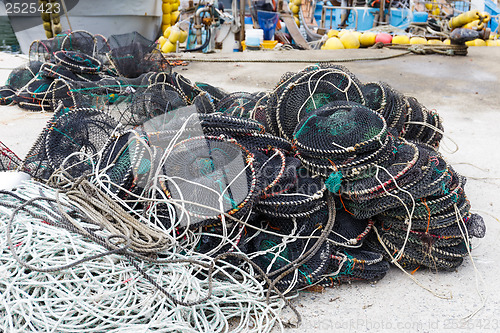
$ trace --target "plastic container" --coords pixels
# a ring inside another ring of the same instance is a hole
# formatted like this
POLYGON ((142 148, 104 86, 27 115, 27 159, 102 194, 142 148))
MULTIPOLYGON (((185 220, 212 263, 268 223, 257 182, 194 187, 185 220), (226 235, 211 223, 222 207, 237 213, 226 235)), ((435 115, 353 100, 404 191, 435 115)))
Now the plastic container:
POLYGON ((278 43, 278 41, 276 40, 264 40, 261 45, 263 49, 274 49, 278 43))
POLYGON ((264 39, 264 31, 261 29, 249 29, 245 31, 245 42, 247 47, 259 47, 262 42, 264 39))
POLYGON ((414 11, 413 14, 413 22, 418 23, 423 23, 427 22, 428 17, 428 13, 426 12, 420 12, 414 11))
POLYGON ((273 12, 265 11, 258 10, 257 13, 259 26, 264 32, 264 40, 274 40, 274 36, 276 28, 277 23, 279 19, 279 15, 277 12, 273 12))
POLYGON ((497 31, 498 28, 500 23, 500 9, 495 3, 490 0, 486 0, 485 3, 485 11, 491 15, 492 19, 488 22, 488 26, 493 32, 497 31))

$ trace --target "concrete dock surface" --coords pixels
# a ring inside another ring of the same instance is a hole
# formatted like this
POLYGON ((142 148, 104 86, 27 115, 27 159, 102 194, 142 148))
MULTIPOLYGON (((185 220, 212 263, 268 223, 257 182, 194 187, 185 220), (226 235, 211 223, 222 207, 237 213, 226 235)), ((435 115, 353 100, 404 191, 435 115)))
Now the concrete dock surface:
MULTIPOLYGON (((500 332, 500 289, 497 284, 500 273, 500 134, 500 47, 472 47, 467 56, 421 55, 402 55, 400 50, 286 51, 276 52, 246 52, 235 56, 242 60, 258 58, 264 62, 234 62, 230 55, 226 56, 226 62, 209 62, 194 61, 185 66, 176 67, 176 71, 194 81, 206 82, 230 91, 261 91, 271 89, 286 71, 299 71, 311 61, 331 61, 345 66, 363 82, 383 81, 405 94, 415 97, 428 108, 437 110, 444 121, 445 134, 440 151, 457 171, 468 178, 465 190, 472 205, 472 210, 484 216, 487 229, 485 238, 472 240, 472 258, 466 258, 463 265, 453 272, 435 272, 422 267, 410 277, 393 266, 386 277, 375 284, 359 282, 328 289, 323 293, 302 292, 293 302, 302 315, 302 325, 297 329, 286 329, 291 332, 500 332), (275 62, 281 59, 293 60, 292 64, 275 62), (347 60, 385 58, 381 60, 360 60, 351 62, 347 60)), ((0 111, 0 140, 23 158, 50 117, 51 113, 35 113, 24 111, 15 106, 1 106, 0 111)), ((11 69, 27 61, 26 57, 0 53, 0 83, 4 83, 11 69)), ((294 321, 291 311, 285 310, 286 320, 294 321)), ((196 59, 222 58, 218 55, 202 56, 196 59)))

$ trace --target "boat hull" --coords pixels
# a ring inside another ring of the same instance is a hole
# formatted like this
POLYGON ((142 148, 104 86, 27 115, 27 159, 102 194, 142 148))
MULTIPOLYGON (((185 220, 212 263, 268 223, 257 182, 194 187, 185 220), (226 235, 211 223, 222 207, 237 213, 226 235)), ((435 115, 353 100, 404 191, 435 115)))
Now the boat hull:
MULTIPOLYGON (((131 0, 113 0, 109 1, 95 0, 82 0, 73 8, 68 12, 69 22, 63 12, 61 12, 61 23, 63 31, 70 30, 70 24, 73 31, 80 30, 84 30, 94 34, 100 34, 107 37, 112 35, 128 33, 136 31, 140 33, 147 38, 155 40, 161 28, 162 0, 139 1, 131 0)), ((32 41, 46 39, 41 17, 31 17, 9 14, 10 21, 19 43, 22 52, 27 54, 32 41), (27 20, 32 20, 31 24, 27 24, 27 20), (22 29, 27 26, 32 26, 31 28, 22 29)))

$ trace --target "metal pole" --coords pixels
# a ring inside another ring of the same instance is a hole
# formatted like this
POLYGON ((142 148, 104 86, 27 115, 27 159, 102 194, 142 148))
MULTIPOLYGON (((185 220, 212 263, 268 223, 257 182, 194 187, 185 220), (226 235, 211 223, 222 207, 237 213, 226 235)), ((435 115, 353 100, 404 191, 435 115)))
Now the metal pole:
POLYGON ((241 43, 241 42, 245 40, 245 0, 240 0, 239 4, 240 6, 240 30, 240 51, 244 51, 243 50, 241 43))
POLYGON ((65 2, 65 0, 61 0, 61 3, 63 7, 63 9, 65 13, 65 15, 67 19, 70 30, 73 31, 69 18, 68 12, 67 9, 65 2))

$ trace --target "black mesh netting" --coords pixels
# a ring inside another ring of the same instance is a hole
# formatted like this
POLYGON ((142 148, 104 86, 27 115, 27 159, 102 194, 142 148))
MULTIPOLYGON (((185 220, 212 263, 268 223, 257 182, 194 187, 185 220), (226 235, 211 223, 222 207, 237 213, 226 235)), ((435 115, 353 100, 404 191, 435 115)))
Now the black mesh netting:
POLYGON ((407 139, 424 143, 436 148, 438 147, 443 135, 444 130, 440 116, 436 111, 427 109, 422 105, 413 97, 408 97, 407 101, 408 103, 408 113, 405 128, 402 136, 407 139))
POLYGON ((4 144, 0 141, 0 171, 4 171, 17 170, 18 168, 21 164, 21 159, 4 144))
POLYGON ((408 105, 404 96, 387 84, 382 82, 376 83, 369 83, 361 87, 364 96, 368 107, 380 114, 384 117, 391 132, 397 137, 401 135, 408 111, 407 110, 408 105))
POLYGON ((28 110, 56 111, 23 161, 0 143, 0 170, 22 170, 39 180, 52 182, 62 175, 76 182, 88 179, 139 221, 153 224, 168 235, 176 251, 216 256, 229 252, 241 254, 257 265, 280 291, 289 292, 315 285, 327 286, 353 280, 375 281, 383 278, 394 258, 405 268, 427 267, 446 270, 455 269, 469 254, 471 238, 485 236, 485 224, 480 216, 471 212, 471 206, 464 189, 467 180, 454 170, 437 150, 443 135, 442 121, 437 112, 427 109, 414 98, 405 96, 386 83, 362 83, 345 67, 329 64, 309 66, 300 72, 284 74, 273 90, 265 92, 227 92, 208 83, 193 82, 172 70, 151 41, 136 33, 107 38, 77 30, 31 44, 29 64, 14 71, 0 91, 0 104, 16 104, 28 110), (176 248, 185 240, 191 240, 189 249, 176 248))
POLYGON ((258 94, 252 94, 244 92, 237 92, 228 94, 221 99, 219 101, 215 107, 215 111, 225 114, 245 118, 250 118, 256 105, 260 98, 258 94))
POLYGON ((154 43, 137 32, 111 36, 108 40, 110 51, 108 54, 109 58, 115 69, 121 76, 132 78, 137 77, 146 72, 151 72, 166 71, 168 63, 164 60, 160 52, 155 49, 154 43))
MULTIPOLYGON (((0 89, 0 100, 2 104, 16 103, 22 108, 33 111, 54 111, 61 100, 66 107, 90 107, 108 111, 112 106, 128 101, 128 97, 138 90, 140 94, 153 83, 144 78, 146 73, 161 73, 169 75, 170 67, 168 62, 159 51, 154 48, 154 43, 137 33, 110 36, 109 40, 100 35, 93 35, 84 31, 73 31, 58 35, 52 39, 33 42, 30 48, 30 64, 20 67, 12 72, 5 86, 0 89)), ((182 77, 178 76, 174 80, 182 94, 187 94, 182 77)), ((200 90, 192 88, 190 98, 194 98, 200 90)))
POLYGON ((74 177, 78 177, 93 169, 96 155, 114 131, 117 125, 116 120, 96 109, 75 109, 70 111, 55 113, 35 142, 23 163, 22 170, 37 178, 48 179, 54 171, 61 167, 74 177))
POLYGON ((222 139, 218 137, 204 136, 191 138, 177 143, 163 161, 164 185, 167 197, 175 203, 179 218, 186 219, 180 224, 192 226, 202 223, 206 224, 223 217, 218 212, 222 211, 234 217, 241 217, 249 212, 252 206, 254 198, 259 192, 259 185, 250 156, 250 152, 235 142, 222 139), (187 212, 187 216, 182 216, 183 212, 187 212))

